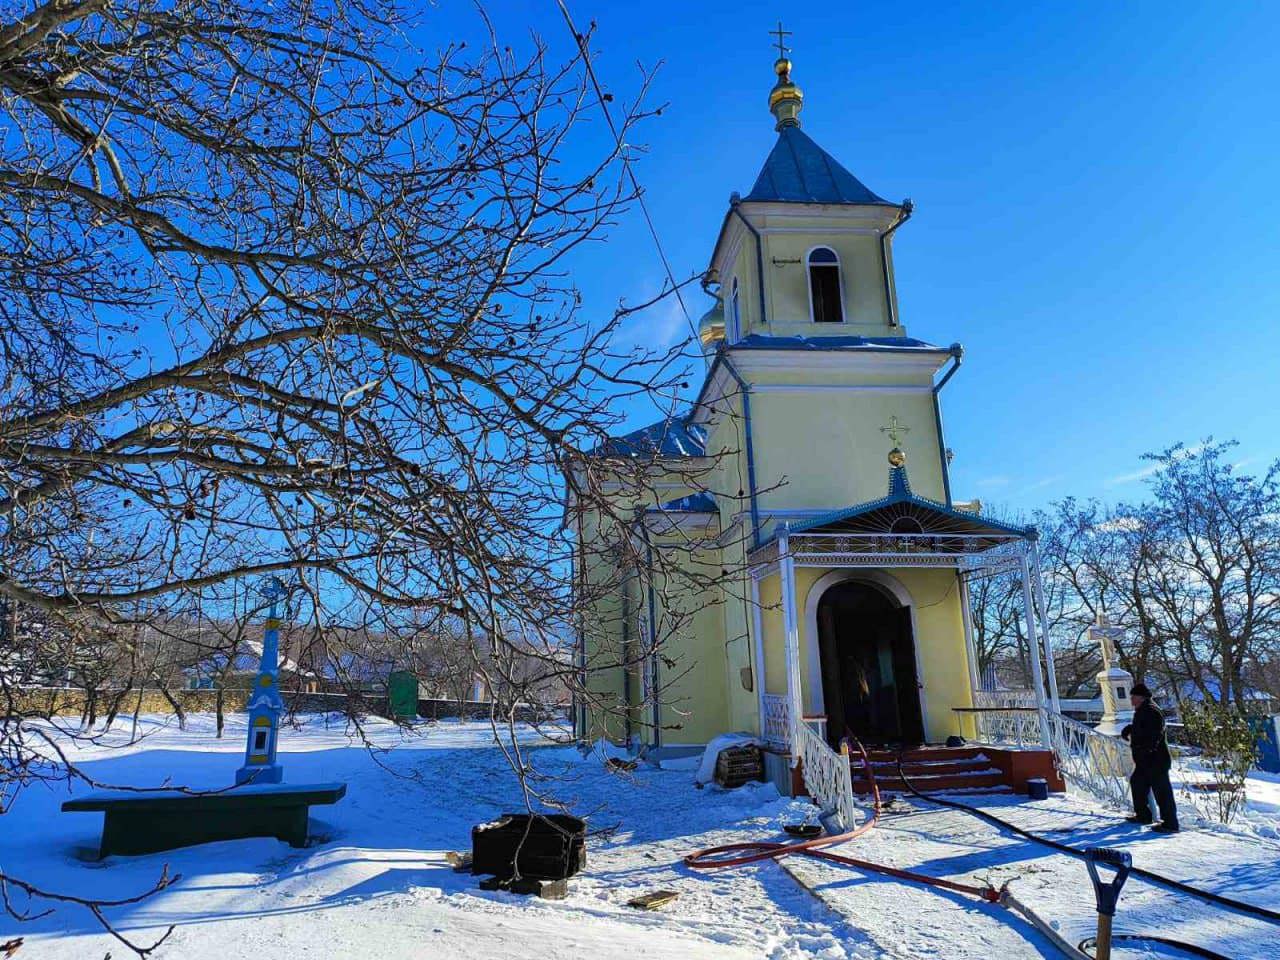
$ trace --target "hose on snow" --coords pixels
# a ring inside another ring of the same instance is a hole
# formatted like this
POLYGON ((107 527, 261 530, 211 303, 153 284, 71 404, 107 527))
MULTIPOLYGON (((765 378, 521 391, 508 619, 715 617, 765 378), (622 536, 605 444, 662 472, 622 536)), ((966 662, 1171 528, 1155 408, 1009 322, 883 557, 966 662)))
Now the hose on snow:
POLYGON ((850 841, 873 829, 881 816, 881 797, 870 760, 865 747, 854 739, 862 760, 864 772, 873 796, 873 816, 851 831, 791 844, 763 841, 732 843, 699 850, 684 857, 685 865, 698 871, 738 866, 797 854, 974 896, 993 903, 999 903, 1003 892, 990 886, 964 884, 830 852, 821 848, 850 841))

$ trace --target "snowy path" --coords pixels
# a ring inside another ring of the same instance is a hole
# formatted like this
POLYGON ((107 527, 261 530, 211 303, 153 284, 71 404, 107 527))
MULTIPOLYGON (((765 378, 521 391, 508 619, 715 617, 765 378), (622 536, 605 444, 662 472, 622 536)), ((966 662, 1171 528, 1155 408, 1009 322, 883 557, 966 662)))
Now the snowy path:
MULTIPOLYGON (((835 850, 940 877, 999 885, 1011 880, 1013 892, 1073 943, 1093 934, 1096 922, 1092 893, 1083 861, 1026 841, 968 814, 917 801, 898 800, 875 831, 835 850)), ((797 859, 792 867, 834 907, 864 929, 889 956, 985 960, 995 955, 1060 957, 1031 926, 999 907, 889 879, 874 879, 809 859, 797 859), (885 912, 885 884, 896 887, 897 909, 885 912)), ((1190 830, 1170 839, 1131 826, 1076 799, 1056 796, 1038 804, 1012 797, 990 795, 962 798, 1024 828, 1080 847, 1107 846, 1128 850, 1137 865, 1269 908, 1280 908, 1280 845, 1210 830, 1190 830)), ((1241 960, 1278 956, 1279 928, 1260 919, 1220 909, 1132 877, 1124 888, 1115 924, 1116 933, 1155 933, 1197 944, 1241 960)), ((1140 955, 1133 946, 1116 950, 1117 957, 1140 955)))
MULTIPOLYGON (((366 731, 382 752, 372 754, 340 724, 328 728, 317 718, 281 738, 287 781, 346 780, 350 790, 342 803, 312 813, 320 844, 300 851, 268 839, 218 843, 142 857, 86 862, 98 839, 99 816, 57 812, 67 790, 31 789, 0 820, 0 866, 41 886, 84 895, 127 896, 149 886, 165 864, 184 877, 173 889, 111 916, 131 936, 143 941, 174 923, 176 932, 155 957, 203 960, 275 957, 396 960, 427 957, 533 960, 668 958, 675 960, 938 958, 969 960, 1055 956, 1048 944, 1030 925, 999 907, 798 857, 786 862, 826 900, 815 898, 774 862, 700 874, 680 863, 691 849, 750 839, 780 839, 781 825, 814 813, 808 803, 780 799, 770 786, 695 790, 690 771, 647 769, 620 776, 569 748, 543 744, 530 751, 535 769, 553 778, 559 795, 590 823, 587 865, 564 902, 551 902, 477 890, 475 878, 449 869, 445 853, 468 848, 471 825, 522 805, 512 777, 484 724, 443 723, 408 734, 380 721, 366 731), (636 894, 664 887, 681 891, 676 902, 650 914, 624 906, 636 894)), ((1025 843, 964 813, 900 802, 880 828, 847 846, 850 854, 943 876, 1014 883, 1019 895, 1076 941, 1092 931, 1092 901, 1081 862, 1025 843)), ((974 799, 1037 831, 1071 828, 1073 844, 1127 845, 1138 863, 1280 907, 1278 843, 1198 829, 1169 840, 1130 830, 1077 801, 1059 798, 1033 805, 991 796, 974 799)), ((226 786, 240 760, 244 721, 234 721, 223 740, 214 739, 209 717, 194 717, 187 732, 152 722, 141 745, 77 748, 78 757, 98 779, 118 784, 226 786)), ((1116 929, 1149 929, 1154 925, 1242 960, 1279 955, 1275 927, 1217 911, 1131 879, 1116 929)), ((126 957, 83 910, 61 907, 49 917, 24 925, 0 916, 0 941, 17 934, 28 938, 18 958, 126 957)), ((1117 960, 1151 954, 1117 950, 1117 960)))

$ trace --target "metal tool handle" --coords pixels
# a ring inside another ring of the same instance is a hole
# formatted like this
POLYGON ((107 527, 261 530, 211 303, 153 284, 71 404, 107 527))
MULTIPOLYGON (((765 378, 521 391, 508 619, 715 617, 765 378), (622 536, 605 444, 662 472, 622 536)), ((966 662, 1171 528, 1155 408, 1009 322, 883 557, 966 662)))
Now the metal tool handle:
POLYGON ((1109 917, 1114 916, 1120 892, 1132 869, 1132 859, 1130 853, 1108 848, 1091 848, 1086 850, 1086 864, 1093 886, 1098 914, 1109 917), (1109 881, 1104 881, 1097 869, 1098 863, 1114 868, 1115 873, 1109 881))

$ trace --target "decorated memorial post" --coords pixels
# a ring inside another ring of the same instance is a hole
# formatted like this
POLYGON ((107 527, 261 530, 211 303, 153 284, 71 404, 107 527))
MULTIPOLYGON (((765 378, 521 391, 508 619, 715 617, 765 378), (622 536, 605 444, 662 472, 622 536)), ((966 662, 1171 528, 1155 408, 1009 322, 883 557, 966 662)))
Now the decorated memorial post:
POLYGON ((281 783, 284 772, 276 760, 280 719, 284 705, 279 689, 279 605, 286 592, 284 584, 277 578, 272 577, 262 593, 271 602, 264 633, 259 671, 247 704, 249 715, 245 763, 236 773, 236 783, 281 783))
POLYGON ((1099 612, 1096 625, 1089 627, 1090 639, 1100 644, 1103 662, 1102 669, 1096 676, 1100 689, 1103 713, 1097 732, 1117 737, 1125 725, 1132 722, 1133 712, 1128 701, 1134 678, 1118 664, 1113 640, 1122 634, 1122 629, 1110 625, 1105 613, 1099 612))

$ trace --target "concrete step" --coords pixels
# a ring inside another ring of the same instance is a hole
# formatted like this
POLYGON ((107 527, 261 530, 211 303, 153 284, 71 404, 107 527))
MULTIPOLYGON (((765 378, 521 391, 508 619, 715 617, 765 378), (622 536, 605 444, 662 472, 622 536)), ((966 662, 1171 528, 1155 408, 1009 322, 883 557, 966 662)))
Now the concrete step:
MULTIPOLYGON (((902 770, 910 777, 950 774, 959 774, 990 769, 992 765, 985 756, 964 759, 932 761, 912 761, 902 763, 902 770)), ((872 762, 872 770, 878 779, 897 776, 899 769, 898 764, 890 762, 881 763, 872 762)), ((851 764, 855 776, 865 776, 863 763, 855 759, 851 764)))

